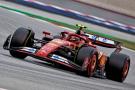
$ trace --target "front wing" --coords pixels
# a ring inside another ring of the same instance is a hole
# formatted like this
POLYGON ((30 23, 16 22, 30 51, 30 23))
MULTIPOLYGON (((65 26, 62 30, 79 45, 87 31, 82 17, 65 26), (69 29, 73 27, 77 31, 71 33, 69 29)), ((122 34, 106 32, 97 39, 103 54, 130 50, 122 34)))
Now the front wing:
POLYGON ((55 54, 49 55, 51 56, 45 57, 38 56, 37 57, 36 52, 39 50, 34 48, 28 47, 14 47, 10 48, 6 48, 4 49, 11 50, 19 52, 27 54, 27 55, 41 60, 44 61, 48 62, 62 65, 67 67, 73 70, 81 71, 85 71, 86 69, 81 66, 80 66, 76 64, 72 61, 65 58, 57 55, 55 54))

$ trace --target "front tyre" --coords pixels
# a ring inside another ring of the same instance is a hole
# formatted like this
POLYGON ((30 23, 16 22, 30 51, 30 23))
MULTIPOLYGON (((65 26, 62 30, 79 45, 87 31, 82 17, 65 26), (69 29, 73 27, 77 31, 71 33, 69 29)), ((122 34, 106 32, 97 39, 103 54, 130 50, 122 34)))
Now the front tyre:
MULTIPOLYGON (((24 46, 31 47, 33 45, 34 41, 33 42, 34 36, 34 32, 31 30, 29 30, 25 28, 18 28, 13 34, 11 37, 10 46, 11 49, 15 47, 26 47, 24 46)), ((27 54, 26 54, 12 50, 9 51, 12 56, 18 58, 25 59, 23 58, 27 57, 27 54)))
POLYGON ((97 56, 98 54, 96 49, 92 47, 86 46, 84 46, 80 48, 77 54, 75 63, 81 66, 83 67, 81 68, 85 68, 85 71, 84 71, 80 73, 84 73, 82 74, 88 77, 91 77, 94 73, 96 68, 97 60, 97 56))
POLYGON ((130 64, 130 60, 129 56, 126 55, 121 53, 112 53, 108 61, 107 60, 106 69, 106 74, 107 78, 115 81, 122 82, 124 81, 127 76, 129 70, 130 64))

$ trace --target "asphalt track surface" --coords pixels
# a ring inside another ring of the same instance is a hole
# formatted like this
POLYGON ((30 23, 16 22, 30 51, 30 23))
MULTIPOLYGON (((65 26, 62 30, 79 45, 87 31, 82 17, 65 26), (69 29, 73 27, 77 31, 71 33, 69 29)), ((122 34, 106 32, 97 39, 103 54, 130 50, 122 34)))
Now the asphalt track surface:
MULTIPOLYGON (((55 34, 61 31, 66 30, 64 29, 46 22, 39 21, 26 16, 20 15, 16 13, 14 13, 4 9, 0 9, 0 40, 1 38, 0 47, 0 88, 3 88, 9 90, 134 90, 135 86, 135 76, 134 78, 135 72, 135 63, 134 59, 135 55, 135 52, 125 49, 122 50, 123 53, 130 55, 131 59, 131 67, 127 78, 124 83, 120 83, 105 79, 101 79, 90 77, 92 78, 88 78, 81 76, 75 74, 75 73, 65 70, 60 69, 49 65, 42 61, 29 57, 28 57, 24 60, 19 60, 21 59, 14 58, 9 55, 8 51, 3 50, 2 46, 5 39, 9 34, 15 32, 13 31, 19 27, 32 27, 36 34, 36 37, 41 38, 42 36, 42 31, 45 30, 49 31, 55 34)), ((107 53, 111 53, 109 52, 112 50, 99 47, 99 49, 103 50, 107 53)))
POLYGON ((42 2, 44 3, 56 5, 64 8, 71 9, 82 12, 88 14, 103 18, 105 19, 112 20, 122 23, 130 25, 134 25, 135 27, 135 18, 131 18, 127 16, 125 16, 115 13, 111 12, 98 8, 88 5, 80 3, 70 0, 37 0, 42 2))

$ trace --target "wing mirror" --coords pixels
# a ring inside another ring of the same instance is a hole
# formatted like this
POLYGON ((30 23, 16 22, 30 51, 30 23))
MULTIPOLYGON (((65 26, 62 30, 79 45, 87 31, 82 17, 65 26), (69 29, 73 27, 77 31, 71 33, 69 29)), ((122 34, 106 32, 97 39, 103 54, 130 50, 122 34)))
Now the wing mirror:
POLYGON ((52 34, 49 32, 43 31, 43 34, 46 36, 52 34))

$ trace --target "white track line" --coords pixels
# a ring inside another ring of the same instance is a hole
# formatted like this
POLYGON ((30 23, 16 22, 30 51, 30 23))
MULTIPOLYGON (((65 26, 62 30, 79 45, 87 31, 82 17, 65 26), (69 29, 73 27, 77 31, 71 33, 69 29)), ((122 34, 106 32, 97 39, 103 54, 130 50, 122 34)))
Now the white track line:
POLYGON ((27 16, 28 18, 28 16, 19 12, 8 10, 9 11, 13 13, 18 14, 23 16, 27 16))
POLYGON ((8 89, 0 88, 0 90, 6 90, 8 89))
POLYGON ((122 47, 122 48, 135 53, 135 50, 130 49, 125 47, 122 47))
POLYGON ((41 22, 48 23, 52 25, 54 25, 58 27, 63 28, 66 30, 71 30, 69 31, 75 32, 75 30, 73 29, 68 28, 63 26, 57 25, 50 22, 45 21, 40 19, 30 17, 33 19, 41 22))
MULTIPOLYGON (((17 14, 28 17, 32 19, 37 20, 41 22, 52 24, 61 28, 63 28, 67 30, 71 30, 69 31, 75 32, 75 30, 62 26, 57 25, 50 22, 48 22, 44 20, 39 19, 30 17, 26 15, 19 12, 8 10, 9 11, 14 13, 17 14)), ((124 47, 122 47, 122 48, 132 52, 135 52, 134 50, 124 47)))

